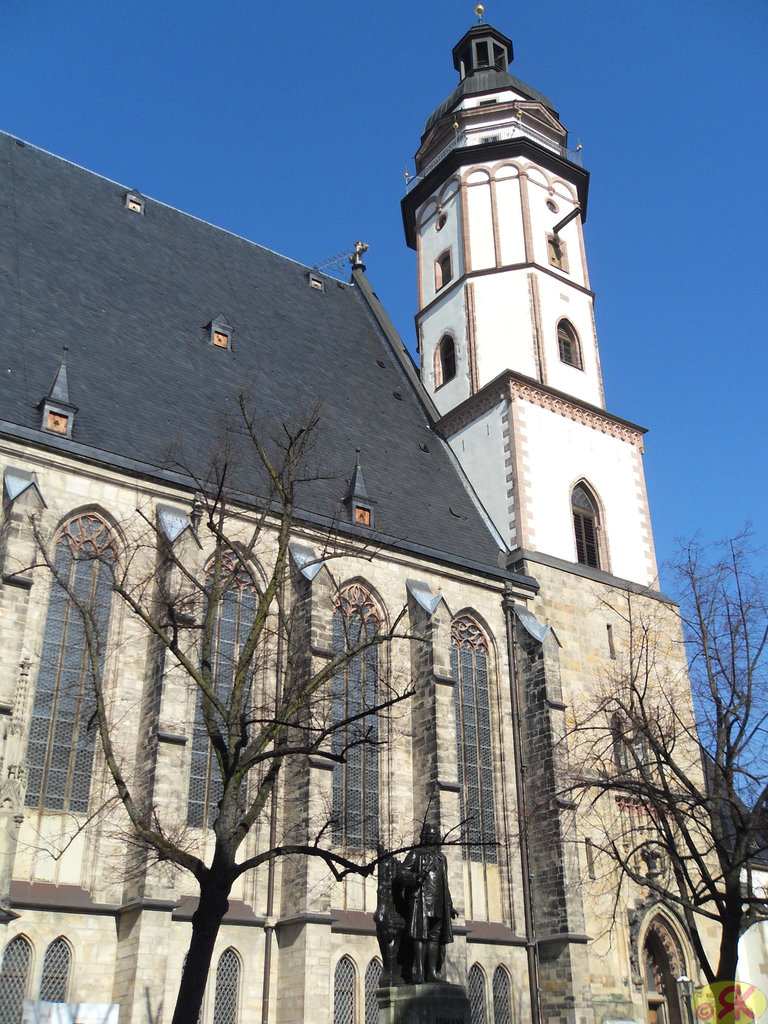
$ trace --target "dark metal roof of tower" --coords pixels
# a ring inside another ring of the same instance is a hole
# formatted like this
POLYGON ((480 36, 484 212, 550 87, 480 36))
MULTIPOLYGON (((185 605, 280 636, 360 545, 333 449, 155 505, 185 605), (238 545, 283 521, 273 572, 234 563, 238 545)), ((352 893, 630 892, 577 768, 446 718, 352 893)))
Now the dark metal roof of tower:
POLYGON ((544 106, 557 117, 557 112, 549 99, 509 73, 507 68, 514 58, 512 41, 490 25, 480 23, 472 27, 452 49, 454 65, 461 77, 459 85, 443 103, 431 114, 426 123, 423 135, 427 134, 434 125, 443 115, 451 110, 465 97, 507 89, 511 89, 544 106))

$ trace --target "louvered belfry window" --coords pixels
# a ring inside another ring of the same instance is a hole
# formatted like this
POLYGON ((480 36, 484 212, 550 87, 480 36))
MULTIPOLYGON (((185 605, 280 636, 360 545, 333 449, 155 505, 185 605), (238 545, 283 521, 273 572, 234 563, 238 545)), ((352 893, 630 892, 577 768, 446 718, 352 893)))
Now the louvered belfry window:
MULTIPOLYGON (((471 618, 464 616, 452 622, 452 667, 456 685, 454 689, 458 767, 464 835, 469 845, 468 853, 471 860, 492 863, 497 861, 493 773, 493 761, 487 640, 479 627, 471 618)), ((462 851, 467 856, 467 846, 462 851)))
MULTIPOLYGON (((227 705, 231 694, 237 662, 244 642, 254 622, 258 601, 252 579, 233 552, 224 552, 222 556, 222 577, 231 581, 217 608, 212 648, 212 671, 217 695, 227 705)), ((203 717, 201 697, 198 693, 191 751, 191 762, 187 817, 188 824, 193 827, 213 827, 224 786, 218 763, 213 751, 203 717)), ((218 726, 225 732, 225 724, 222 719, 218 726)), ((209 566, 208 579, 213 571, 209 566)))
POLYGON ((598 540, 598 512, 596 504, 584 485, 578 484, 572 492, 572 507, 576 546, 577 560, 580 564, 584 564, 596 568, 600 567, 598 540))
POLYGON ((29 942, 22 936, 17 936, 8 943, 3 955, 0 973, 0 1021, 4 1024, 21 1024, 23 1010, 23 1003, 27 988, 27 982, 31 956, 31 948, 29 942))
POLYGON ((54 571, 66 584, 52 582, 48 605, 27 750, 28 783, 25 801, 28 807, 87 813, 96 734, 92 669, 85 638, 85 624, 76 604, 89 608, 94 624, 102 669, 104 664, 112 594, 113 571, 116 560, 116 544, 105 522, 95 514, 82 514, 68 521, 59 535, 54 557, 54 571))
MULTIPOLYGON (((333 678, 331 690, 333 723, 337 725, 332 738, 332 753, 344 755, 344 761, 334 766, 332 784, 332 835, 335 844, 350 849, 374 849, 378 840, 378 722, 376 713, 357 717, 377 704, 379 676, 379 645, 372 644, 353 656, 345 667, 333 678)), ((370 594, 360 584, 351 584, 340 591, 333 616, 333 650, 335 654, 354 648, 367 639, 373 638, 380 631, 380 618, 370 594)))

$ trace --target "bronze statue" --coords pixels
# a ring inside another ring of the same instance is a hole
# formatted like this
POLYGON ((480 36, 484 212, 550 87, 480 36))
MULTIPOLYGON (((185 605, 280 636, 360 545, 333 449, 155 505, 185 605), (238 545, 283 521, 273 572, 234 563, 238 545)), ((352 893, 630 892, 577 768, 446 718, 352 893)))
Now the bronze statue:
MULTIPOLYGON (((452 919, 459 916, 453 906, 448 884, 447 861, 440 849, 440 836, 436 826, 425 823, 421 831, 420 845, 409 853, 401 866, 393 856, 383 856, 379 868, 378 903, 374 918, 384 965, 382 976, 382 985, 396 985, 403 981, 415 984, 444 981, 441 972, 446 945, 453 941, 452 919)), ((380 846, 380 857, 387 852, 380 846)))

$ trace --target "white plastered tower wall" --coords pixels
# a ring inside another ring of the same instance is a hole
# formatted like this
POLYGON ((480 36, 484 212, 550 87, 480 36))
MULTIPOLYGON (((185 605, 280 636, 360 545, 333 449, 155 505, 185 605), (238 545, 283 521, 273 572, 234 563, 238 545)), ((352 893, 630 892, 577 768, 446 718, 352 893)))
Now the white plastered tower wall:
POLYGON ((512 45, 494 70, 477 65, 479 45, 504 47, 509 41, 488 26, 477 26, 454 48, 454 62, 462 77, 458 89, 428 120, 416 161, 418 175, 402 205, 407 236, 418 255, 418 332, 422 381, 442 417, 438 427, 446 436, 509 549, 537 553, 578 562, 570 496, 578 483, 586 484, 598 510, 599 567, 638 584, 654 585, 657 571, 642 463, 642 429, 606 412, 582 223, 586 212, 588 175, 581 166, 580 153, 567 149, 567 133, 548 100, 505 72, 512 45))

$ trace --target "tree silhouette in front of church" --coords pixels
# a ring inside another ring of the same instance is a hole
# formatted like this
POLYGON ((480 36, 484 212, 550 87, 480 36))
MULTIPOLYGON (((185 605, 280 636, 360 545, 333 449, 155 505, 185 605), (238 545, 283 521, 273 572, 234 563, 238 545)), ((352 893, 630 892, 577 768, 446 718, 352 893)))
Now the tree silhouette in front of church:
MULTIPOLYGON (((52 589, 74 623, 84 657, 87 694, 81 697, 82 733, 96 731, 103 758, 125 814, 116 824, 114 811, 100 816, 128 841, 134 884, 169 867, 193 875, 200 892, 172 1024, 198 1020, 215 944, 235 882, 245 874, 287 858, 319 860, 336 881, 352 873, 370 874, 376 857, 378 796, 355 791, 354 765, 369 779, 379 741, 376 721, 411 693, 409 681, 394 682, 373 671, 376 653, 395 636, 405 636, 402 613, 387 625, 366 607, 358 614, 334 614, 322 656, 313 655, 319 644, 309 581, 324 570, 327 606, 343 604, 325 563, 341 554, 373 555, 365 539, 344 540, 333 525, 317 526, 302 515, 301 501, 322 476, 309 468, 320 420, 317 409, 302 419, 272 420, 279 425, 267 432, 244 396, 239 396, 237 413, 217 430, 213 455, 192 461, 179 445, 167 462, 197 494, 189 518, 168 505, 115 525, 120 542, 90 543, 87 536, 68 558, 66 572, 42 517, 33 522, 40 561, 52 575, 52 589), (190 775, 185 803, 158 769, 158 719, 172 715, 177 709, 176 739, 189 749, 190 775), (77 571, 77 561, 98 562, 98 579, 110 578, 112 592, 129 612, 117 658, 108 646, 104 599, 94 603, 91 573, 77 571), (123 707, 119 663, 146 648, 149 666, 139 707, 123 707), (332 800, 309 794, 309 763, 336 767, 332 800), (360 676, 366 680, 348 699, 339 699, 339 687, 360 676), (194 725, 188 730, 183 717, 194 705, 194 725), (291 549, 299 539, 301 566, 291 549), (335 790, 351 786, 349 799, 335 790), (119 666, 111 678, 110 660, 119 666)), ((101 529, 104 524, 88 514, 77 519, 77 530, 101 529)))
POLYGON ((617 620, 613 670, 598 683, 596 695, 572 712, 567 738, 571 777, 563 780, 563 792, 578 799, 584 812, 590 873, 605 881, 606 893, 619 891, 623 879, 634 884, 642 907, 657 904, 676 910, 684 924, 707 982, 735 980, 740 938, 754 924, 768 920, 764 875, 755 870, 768 854, 768 612, 765 577, 756 568, 757 558, 745 533, 711 550, 692 543, 683 548, 674 570, 680 593, 680 609, 691 687, 681 646, 667 626, 674 607, 656 605, 655 618, 639 595, 627 593, 623 606, 601 606, 617 620), (717 935, 717 949, 713 954, 711 936, 717 935))

